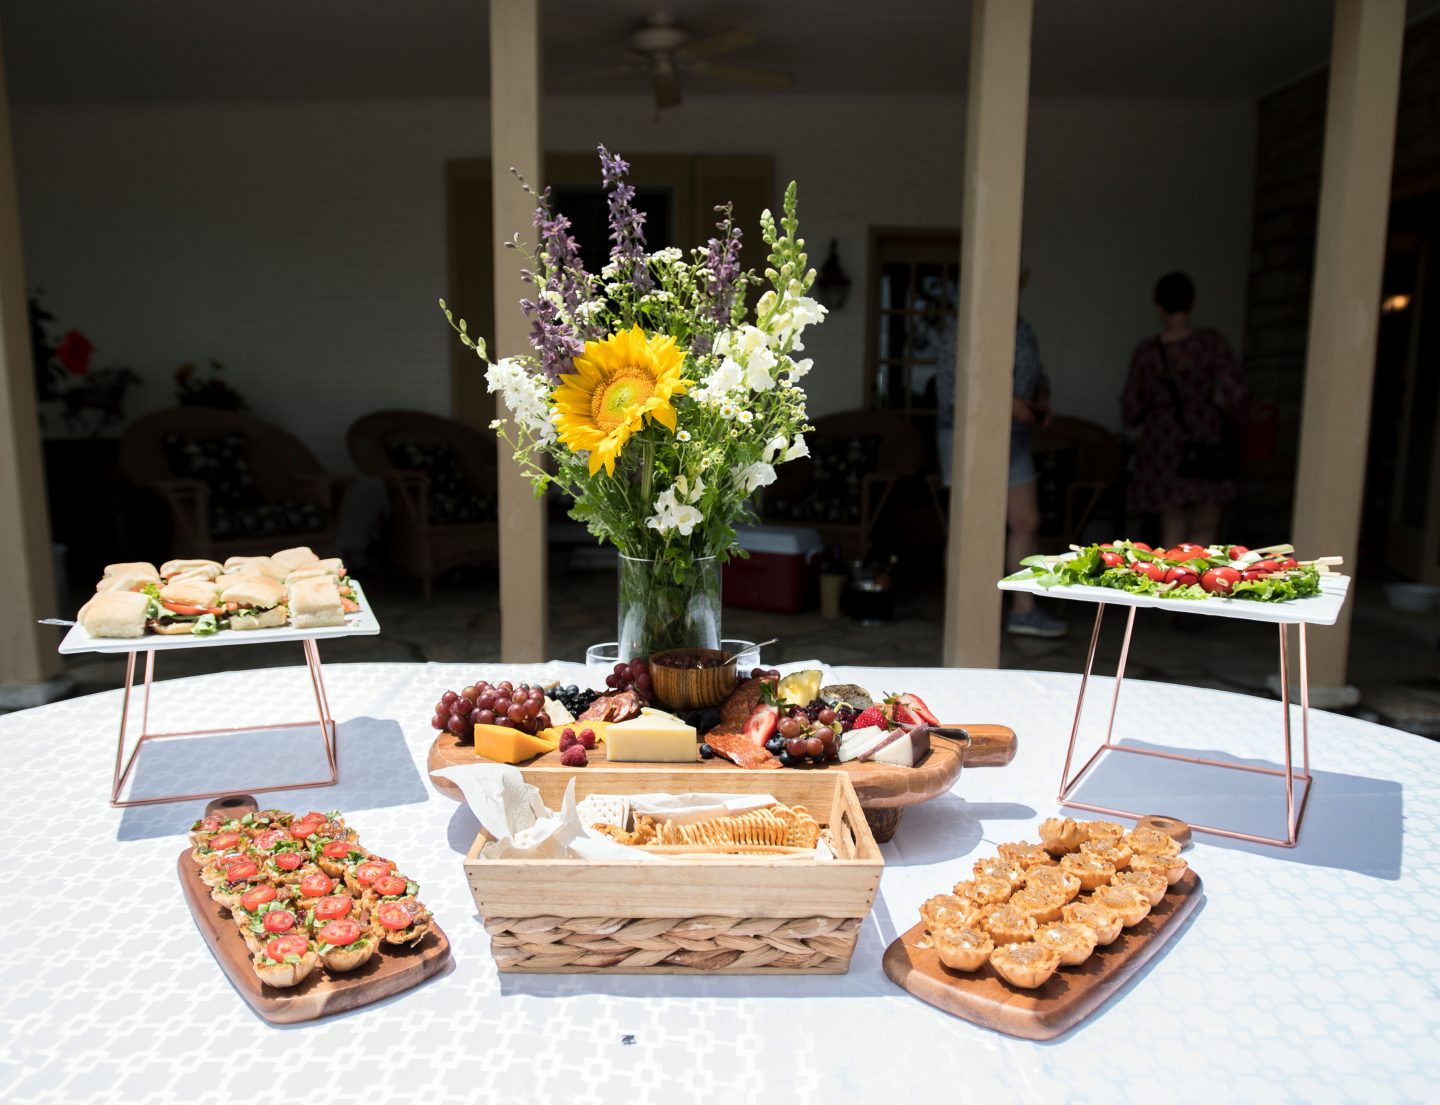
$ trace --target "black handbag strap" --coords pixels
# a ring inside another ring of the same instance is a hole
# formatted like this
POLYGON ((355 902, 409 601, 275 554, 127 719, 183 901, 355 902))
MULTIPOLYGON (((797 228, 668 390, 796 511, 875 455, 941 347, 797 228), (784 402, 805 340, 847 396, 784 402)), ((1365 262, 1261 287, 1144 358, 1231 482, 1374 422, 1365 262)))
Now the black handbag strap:
POLYGON ((1170 371, 1168 355, 1163 340, 1157 336, 1156 343, 1162 365, 1162 370, 1160 377, 1169 394, 1175 416, 1187 438, 1191 436, 1191 427, 1184 410, 1184 406, 1176 383, 1170 371))

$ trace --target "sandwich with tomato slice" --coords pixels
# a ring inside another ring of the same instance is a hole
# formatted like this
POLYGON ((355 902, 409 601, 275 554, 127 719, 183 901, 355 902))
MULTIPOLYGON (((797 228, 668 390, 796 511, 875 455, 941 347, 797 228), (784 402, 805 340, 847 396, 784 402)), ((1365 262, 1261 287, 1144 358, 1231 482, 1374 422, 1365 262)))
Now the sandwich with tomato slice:
POLYGON ((254 970, 263 983, 278 988, 293 987, 304 981, 315 969, 320 961, 313 944, 304 935, 294 932, 268 939, 252 961, 254 970))
POLYGON ((275 581, 251 577, 227 585, 223 577, 220 581, 222 588, 220 598, 226 609, 228 628, 232 630, 251 630, 283 626, 288 622, 289 616, 285 591, 282 585, 275 581))
POLYGON ((156 634, 205 636, 214 634, 220 627, 219 618, 225 611, 220 603, 218 589, 214 583, 201 579, 186 579, 167 584, 161 588, 152 606, 154 611, 148 625, 156 634))
POLYGON ((232 556, 226 560, 223 566, 223 575, 257 575, 277 581, 283 580, 286 574, 286 569, 277 566, 269 556, 232 556))
POLYGON ((223 569, 220 563, 207 559, 171 559, 160 566, 160 577, 167 583, 183 579, 201 579, 212 582, 220 575, 223 569))

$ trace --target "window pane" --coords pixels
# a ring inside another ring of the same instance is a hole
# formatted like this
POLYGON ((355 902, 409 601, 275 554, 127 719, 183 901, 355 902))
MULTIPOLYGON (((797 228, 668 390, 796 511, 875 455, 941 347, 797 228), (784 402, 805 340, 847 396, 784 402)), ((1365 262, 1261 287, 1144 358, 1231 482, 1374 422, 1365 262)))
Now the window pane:
POLYGON ((904 308, 909 299, 910 266, 903 264, 886 264, 882 270, 880 288, 880 305, 881 309, 904 308))
POLYGON ((940 340, 944 330, 947 317, 943 312, 912 315, 910 357, 932 359, 938 355, 940 340))

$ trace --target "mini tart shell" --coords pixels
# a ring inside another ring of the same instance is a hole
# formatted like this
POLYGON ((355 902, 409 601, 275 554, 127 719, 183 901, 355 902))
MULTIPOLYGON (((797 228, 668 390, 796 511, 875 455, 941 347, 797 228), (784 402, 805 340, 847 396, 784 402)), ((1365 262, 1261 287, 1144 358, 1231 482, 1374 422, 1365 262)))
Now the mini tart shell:
POLYGON ((955 884, 953 891, 954 895, 972 902, 979 907, 1003 903, 1009 900, 1015 888, 1008 880, 997 876, 982 875, 970 880, 955 884))
POLYGON ((1060 863, 1060 870, 1078 879, 1083 890, 1092 891, 1107 884, 1115 873, 1114 864, 1103 858, 1083 851, 1078 853, 1065 856, 1060 863))
POLYGON ((1028 842, 1012 842, 999 845, 998 850, 1001 857, 1025 870, 1037 865, 1053 865, 1058 861, 1041 845, 1028 842))
POLYGON ((1081 890, 1081 882, 1076 876, 1065 871, 1060 866, 1035 866, 1027 872, 1026 888, 1042 887, 1059 893, 1065 903, 1074 900, 1081 890))
POLYGON ((1082 823, 1069 818, 1048 818, 1040 824, 1039 831, 1043 847, 1053 855, 1057 856, 1076 851, 1089 837, 1088 831, 1082 823))
POLYGON ((332 972, 344 972, 357 969, 365 964, 376 952, 378 945, 373 933, 366 932, 353 945, 333 947, 320 957, 325 967, 332 972))
POLYGON ((1131 848, 1121 840, 1102 839, 1102 840, 1087 841, 1081 848, 1081 854, 1094 855, 1111 863, 1118 872, 1127 868, 1134 854, 1131 848))
POLYGON ((1151 907, 1149 900, 1137 890, 1127 887, 1111 885, 1097 889, 1092 896, 1092 901, 1112 910, 1119 915, 1125 927, 1131 927, 1141 922, 1149 914, 1151 907))
POLYGON ((1037 931, 1035 942, 1043 946, 1053 947, 1060 957, 1063 966, 1078 966, 1088 959, 1097 945, 1097 933, 1086 924, 1061 922, 1045 925, 1037 931))
POLYGON ((1051 978, 1060 965, 1060 955, 1053 947, 1043 946, 1032 942, 1007 944, 996 948, 990 957, 990 964, 1005 981, 1018 988, 1031 989, 1041 986, 1051 978))
POLYGON ((1103 946, 1110 944, 1118 937, 1123 926, 1122 918, 1113 910, 1103 905, 1089 901, 1070 903, 1062 909, 1063 922, 1088 927, 1096 936, 1098 945, 1103 946))
POLYGON ((996 945, 989 934, 979 929, 968 927, 944 927, 933 933, 933 943, 940 960, 946 967, 956 971, 969 972, 977 970, 987 962, 996 945))
POLYGON ((997 877, 1006 879, 1014 890, 1025 884, 1026 876, 1025 869, 1020 866, 1005 859, 996 856, 975 861, 972 870, 975 877, 997 877))
POLYGON ((1146 898, 1152 907, 1157 906, 1163 898, 1168 886, 1165 876, 1156 873, 1129 870, 1118 873, 1112 881, 1112 886, 1126 887, 1136 890, 1146 898))
POLYGON ((1122 839, 1126 832, 1125 827, 1113 821, 1103 820, 1089 820, 1081 823, 1085 826, 1089 840, 1108 839, 1122 839))
POLYGON ((261 965, 258 954, 253 961, 254 970, 263 983, 278 988, 288 988, 299 984, 313 972, 320 962, 318 954, 310 949, 295 963, 280 963, 269 966, 261 965))
POLYGON ((985 910, 980 922, 985 931, 993 938, 997 945, 1015 943, 1021 943, 1031 940, 1038 927, 1036 919, 1014 905, 1007 903, 990 907, 985 910))
POLYGON ((922 904, 919 913, 928 931, 933 931, 946 926, 957 926, 963 927, 974 924, 978 917, 979 908, 972 900, 952 894, 935 895, 922 904))
POLYGON ((1177 856, 1181 850, 1180 843, 1165 833, 1149 827, 1138 827, 1123 838, 1135 855, 1177 856))
POLYGON ((1188 867, 1188 862, 1177 856, 1162 856, 1138 854, 1132 858, 1130 869, 1139 872, 1151 872, 1162 875, 1170 886, 1174 886, 1183 876, 1188 867))
POLYGON ((1017 891, 1010 899, 1010 904, 1034 919, 1039 926, 1061 920, 1061 907, 1065 904, 1062 894, 1057 891, 1048 890, 1041 886, 1034 886, 1017 891))

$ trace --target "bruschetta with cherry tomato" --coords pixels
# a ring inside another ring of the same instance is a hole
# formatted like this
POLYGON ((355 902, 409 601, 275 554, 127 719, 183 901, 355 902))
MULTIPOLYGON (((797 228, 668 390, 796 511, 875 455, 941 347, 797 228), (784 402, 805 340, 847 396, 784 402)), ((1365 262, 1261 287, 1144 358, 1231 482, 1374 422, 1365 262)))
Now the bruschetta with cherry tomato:
POLYGON ((202 868, 211 864, 217 855, 244 849, 249 845, 249 838, 236 824, 236 828, 225 827, 211 833, 203 834, 203 838, 195 843, 190 857, 202 868))
POLYGON ((211 896, 214 901, 228 909, 234 910, 240 905, 241 897, 258 882, 263 881, 264 877, 260 865, 252 858, 247 857, 223 868, 221 880, 212 887, 211 896))
POLYGON ((407 897, 379 902, 372 914, 372 929, 383 942, 393 944, 414 944, 424 937, 429 928, 431 915, 427 908, 416 899, 407 897))
POLYGON ((374 879, 368 889, 363 892, 360 899, 364 908, 372 913, 381 902, 416 897, 419 889, 418 885, 404 876, 392 871, 374 879))
POLYGON ((346 885, 352 895, 363 897, 370 888, 375 879, 393 873, 395 864, 387 860, 373 855, 367 859, 345 869, 344 876, 346 885))
POLYGON ((237 924, 252 953, 257 954, 261 951, 265 942, 274 937, 299 932, 304 933, 300 915, 292 907, 292 903, 278 898, 259 904, 255 910, 248 913, 244 924, 237 924))
POLYGON ((294 887, 307 875, 318 870, 310 861, 307 853, 299 849, 286 849, 277 851, 265 858, 263 866, 270 880, 283 885, 294 887))
POLYGON ((318 848, 311 848, 315 861, 322 871, 333 878, 343 879, 347 868, 365 860, 369 857, 369 853, 355 841, 339 839, 327 841, 318 848))
POLYGON ((320 898, 333 895, 340 885, 339 880, 327 875, 317 868, 304 876, 295 886, 297 907, 303 911, 311 909, 320 898))
POLYGON ((331 921, 349 919, 368 924, 368 914, 363 908, 359 900, 341 892, 318 899, 305 915, 307 925, 313 933, 331 921))
POLYGON ((200 875, 201 880, 212 889, 226 881, 225 872, 231 866, 251 861, 253 858, 249 849, 228 851, 223 853, 215 853, 207 858, 206 864, 201 868, 200 875))
POLYGON ((378 942, 373 932, 357 920, 346 918, 326 922, 315 934, 315 946, 322 962, 329 971, 342 972, 358 969, 372 957, 378 946, 378 942))
POLYGON ((253 960, 254 970, 263 983, 278 988, 293 987, 304 981, 319 965, 320 959, 313 945, 304 934, 290 933, 269 939, 253 960))

